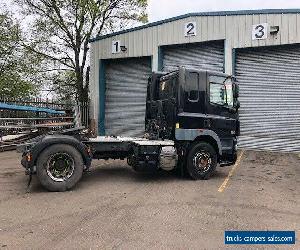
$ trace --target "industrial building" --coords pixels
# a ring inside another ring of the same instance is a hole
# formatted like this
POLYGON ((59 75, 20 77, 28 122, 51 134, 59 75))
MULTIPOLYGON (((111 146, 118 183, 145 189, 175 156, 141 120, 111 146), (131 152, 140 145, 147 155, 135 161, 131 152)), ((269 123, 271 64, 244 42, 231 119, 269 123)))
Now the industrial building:
POLYGON ((223 72, 235 75, 240 86, 240 104, 241 135, 239 139, 239 147, 244 148, 283 151, 300 151, 300 9, 287 9, 283 10, 255 10, 194 13, 184 15, 95 38, 91 42, 91 81, 90 85, 91 103, 91 117, 97 134, 102 135, 140 136, 144 130, 144 121, 147 80, 152 71, 171 71, 182 65, 223 72))

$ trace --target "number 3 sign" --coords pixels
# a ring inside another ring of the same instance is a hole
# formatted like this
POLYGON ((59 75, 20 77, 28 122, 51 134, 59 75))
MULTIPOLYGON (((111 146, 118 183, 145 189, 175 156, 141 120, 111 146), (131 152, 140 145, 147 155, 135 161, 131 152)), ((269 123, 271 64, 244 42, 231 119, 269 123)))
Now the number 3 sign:
POLYGON ((267 39, 268 35, 268 24, 266 23, 261 23, 263 24, 259 24, 253 25, 252 32, 252 40, 258 40, 267 39))
POLYGON ((196 22, 190 22, 185 24, 184 33, 185 37, 196 36, 197 34, 196 26, 196 22))

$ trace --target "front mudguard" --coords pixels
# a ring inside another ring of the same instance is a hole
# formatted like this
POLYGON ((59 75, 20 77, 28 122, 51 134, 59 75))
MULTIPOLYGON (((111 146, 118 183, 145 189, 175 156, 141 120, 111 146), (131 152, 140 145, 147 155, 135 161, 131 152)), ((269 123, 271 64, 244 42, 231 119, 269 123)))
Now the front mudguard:
POLYGON ((221 159, 220 164, 221 167, 230 166, 235 164, 237 160, 237 140, 235 137, 233 140, 233 146, 231 150, 223 152, 221 159))

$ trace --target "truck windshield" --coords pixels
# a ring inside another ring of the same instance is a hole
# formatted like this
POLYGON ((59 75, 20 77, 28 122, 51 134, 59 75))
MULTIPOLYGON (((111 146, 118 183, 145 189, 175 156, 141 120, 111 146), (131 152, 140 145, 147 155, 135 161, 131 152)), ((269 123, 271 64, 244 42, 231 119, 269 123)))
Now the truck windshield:
POLYGON ((224 106, 233 107, 233 84, 231 78, 226 78, 219 76, 210 76, 210 102, 215 104, 224 106))

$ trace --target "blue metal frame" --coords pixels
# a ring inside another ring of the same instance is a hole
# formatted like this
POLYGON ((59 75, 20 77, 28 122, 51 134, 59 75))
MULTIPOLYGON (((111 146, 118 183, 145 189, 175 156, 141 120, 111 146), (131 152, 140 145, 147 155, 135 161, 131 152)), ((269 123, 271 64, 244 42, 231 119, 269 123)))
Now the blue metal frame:
POLYGON ((158 69, 156 70, 161 71, 163 70, 163 49, 162 47, 164 46, 159 46, 158 49, 158 69))
POLYGON ((36 112, 41 112, 51 114, 65 114, 65 111, 61 111, 48 108, 34 107, 35 106, 20 105, 5 103, 0 103, 0 109, 5 110, 23 111, 36 112))
POLYGON ((236 50, 234 47, 232 50, 232 75, 235 76, 236 74, 236 50))
POLYGON ((105 98, 106 86, 105 67, 105 60, 100 60, 99 63, 99 112, 98 127, 99 135, 105 135, 105 98))
POLYGON ((151 71, 152 73, 153 69, 153 55, 149 56, 144 56, 146 57, 150 57, 151 63, 150 61, 151 71))
POLYGON ((226 59, 226 39, 224 39, 223 50, 224 50, 223 59, 223 73, 225 73, 225 69, 226 59))
POLYGON ((191 17, 204 16, 224 16, 243 15, 264 14, 291 14, 300 13, 300 9, 265 9, 261 10, 248 10, 232 11, 210 12, 190 13, 183 15, 178 16, 155 22, 150 23, 133 28, 128 29, 101 36, 95 37, 97 38, 90 39, 90 42, 94 42, 96 41, 105 39, 114 36, 126 33, 151 27, 160 25, 166 23, 172 22, 178 20, 191 17))

